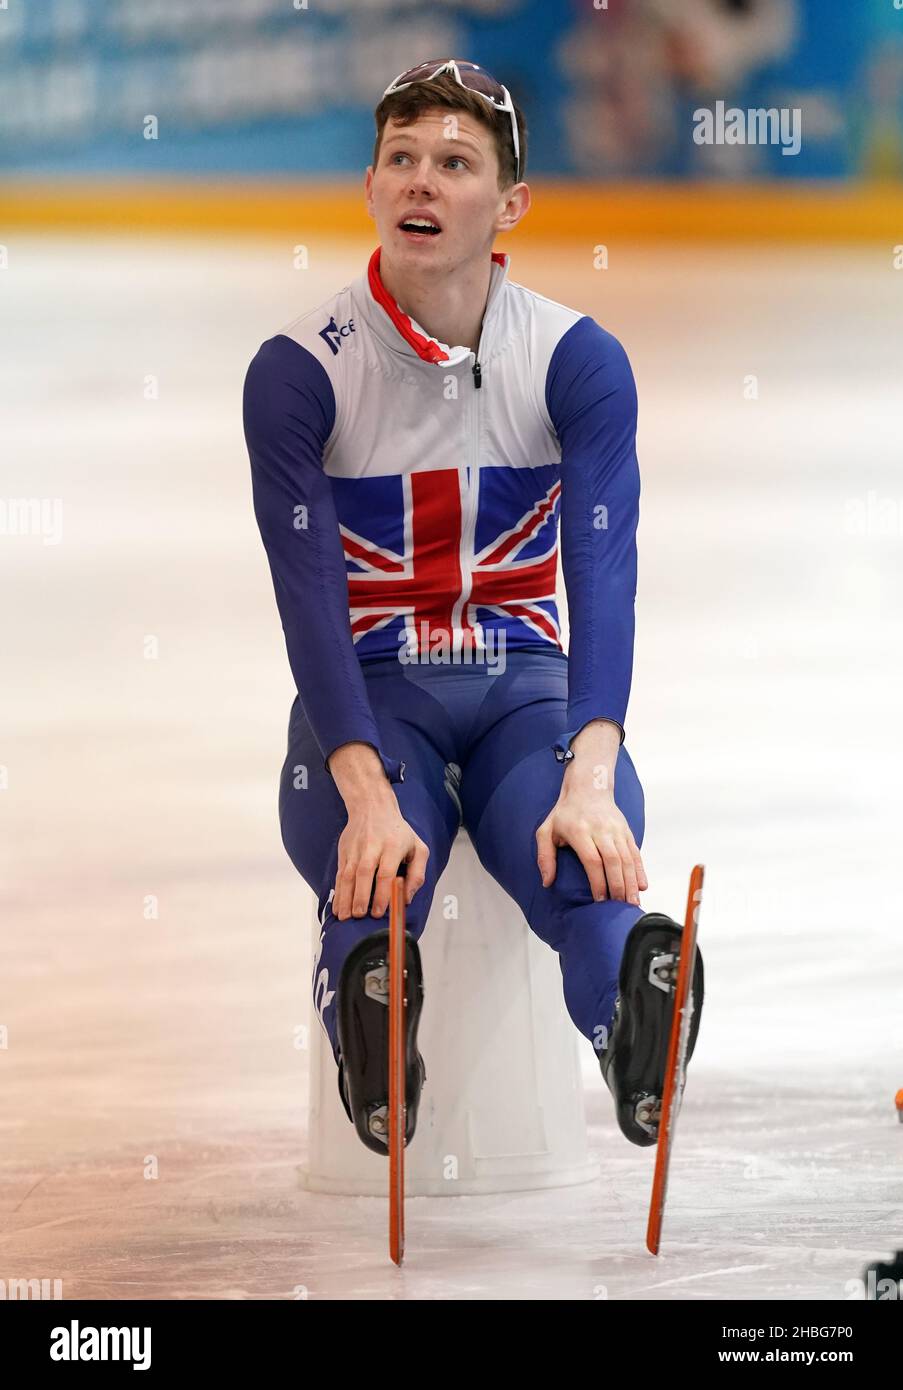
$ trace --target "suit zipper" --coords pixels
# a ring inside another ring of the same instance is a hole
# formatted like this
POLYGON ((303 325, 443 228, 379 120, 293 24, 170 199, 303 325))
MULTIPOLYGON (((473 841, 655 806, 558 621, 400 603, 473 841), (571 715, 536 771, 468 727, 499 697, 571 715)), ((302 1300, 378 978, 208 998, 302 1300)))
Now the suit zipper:
MULTIPOLYGON (((462 583, 461 600, 456 622, 459 627, 463 627, 466 608, 469 602, 472 589, 472 569, 474 552, 479 480, 479 396, 473 395, 473 418, 471 440, 470 479, 466 492, 467 508, 462 529, 462 551, 461 555, 462 583)), ((475 352, 472 370, 475 389, 481 388, 481 368, 475 352)))

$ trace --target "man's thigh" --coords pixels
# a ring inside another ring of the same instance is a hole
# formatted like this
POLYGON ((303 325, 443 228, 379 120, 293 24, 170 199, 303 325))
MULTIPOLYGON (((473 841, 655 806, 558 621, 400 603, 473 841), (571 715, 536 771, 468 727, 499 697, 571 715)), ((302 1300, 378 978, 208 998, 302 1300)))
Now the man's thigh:
MULTIPOLYGON (((388 915, 377 918, 368 913, 339 920, 333 912, 333 889, 337 873, 339 840, 349 815, 302 712, 292 716, 288 751, 280 784, 280 817, 283 841, 292 861, 317 896, 320 938, 315 951, 313 982, 315 1007, 337 1057, 338 1037, 335 1010, 336 993, 345 959, 356 944, 365 937, 388 926, 388 915)), ((404 781, 391 784, 402 816, 429 848, 425 880, 405 912, 405 927, 416 940, 423 931, 438 879, 447 862, 459 822, 457 788, 447 789, 446 759, 433 738, 409 721, 397 719, 387 708, 394 703, 383 686, 380 698, 372 702, 384 751, 405 761, 404 781)))
MULTIPOLYGON (((299 705, 295 704, 290 722, 288 748, 280 779, 279 810, 283 842, 294 865, 318 895, 335 881, 338 842, 349 814, 333 778, 325 768, 323 757, 299 705)), ((394 711, 395 700, 384 684, 377 699, 370 698, 384 751, 405 762, 404 781, 391 783, 402 816, 430 847, 433 871, 446 860, 460 819, 455 782, 450 779, 438 729, 428 734, 409 719, 399 719, 394 711)))
MULTIPOLYGON (((566 905, 593 901, 588 879, 578 856, 568 846, 558 849, 556 881, 549 890, 543 888, 537 862, 536 831, 559 799, 566 765, 556 759, 553 745, 567 727, 567 691, 566 678, 557 681, 557 695, 543 679, 540 698, 531 700, 521 684, 512 707, 500 717, 473 748, 465 764, 462 779, 463 822, 486 869, 520 906, 529 922, 536 916, 531 910, 537 892, 548 893, 566 905)), ((615 799, 640 847, 645 829, 643 790, 625 745, 621 746, 615 768, 615 799)))

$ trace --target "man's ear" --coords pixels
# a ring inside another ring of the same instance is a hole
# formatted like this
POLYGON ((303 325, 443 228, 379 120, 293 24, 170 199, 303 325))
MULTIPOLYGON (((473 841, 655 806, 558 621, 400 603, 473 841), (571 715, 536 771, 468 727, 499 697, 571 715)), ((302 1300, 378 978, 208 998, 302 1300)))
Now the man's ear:
POLYGON ((523 180, 518 184, 513 186, 516 191, 513 198, 506 199, 506 209, 501 221, 502 225, 497 230, 512 230, 528 212, 531 205, 531 196, 529 187, 523 180), (514 208, 508 205, 513 202, 514 208))

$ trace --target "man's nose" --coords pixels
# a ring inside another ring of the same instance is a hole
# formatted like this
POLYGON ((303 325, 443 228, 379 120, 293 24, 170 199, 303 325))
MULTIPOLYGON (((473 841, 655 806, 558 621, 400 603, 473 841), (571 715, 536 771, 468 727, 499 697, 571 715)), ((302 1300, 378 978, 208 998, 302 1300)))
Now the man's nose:
POLYGON ((411 173, 410 185, 412 190, 431 193, 435 192, 435 175, 430 158, 425 156, 411 173))

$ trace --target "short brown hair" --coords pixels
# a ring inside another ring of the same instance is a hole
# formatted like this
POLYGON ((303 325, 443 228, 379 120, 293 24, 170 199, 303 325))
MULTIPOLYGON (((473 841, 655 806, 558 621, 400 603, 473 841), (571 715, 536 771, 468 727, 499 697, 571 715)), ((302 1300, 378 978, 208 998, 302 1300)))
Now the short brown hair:
MULTIPOLYGON (((498 183, 501 190, 514 183, 516 173, 510 114, 496 109, 480 95, 462 87, 450 74, 446 73, 431 81, 418 81, 382 99, 374 112, 377 130, 372 167, 377 166, 384 129, 389 118, 403 126, 412 124, 427 110, 437 108, 466 111, 493 133, 499 168, 498 183)), ((522 111, 514 101, 520 153, 520 180, 525 177, 527 152, 527 126, 522 111)))

